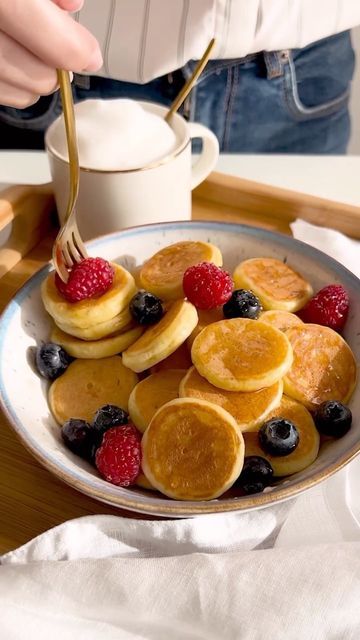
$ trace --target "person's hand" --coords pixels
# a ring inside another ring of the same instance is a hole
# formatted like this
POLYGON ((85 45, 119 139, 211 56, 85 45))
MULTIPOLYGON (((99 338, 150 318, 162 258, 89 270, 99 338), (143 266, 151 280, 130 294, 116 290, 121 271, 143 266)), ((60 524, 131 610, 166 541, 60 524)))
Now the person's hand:
POLYGON ((79 10, 84 0, 0 0, 0 104, 20 108, 24 108, 36 102, 40 96, 52 93, 57 87, 56 67, 75 72, 90 72, 98 70, 102 64, 101 53, 96 39, 81 25, 75 22, 67 13, 79 10))

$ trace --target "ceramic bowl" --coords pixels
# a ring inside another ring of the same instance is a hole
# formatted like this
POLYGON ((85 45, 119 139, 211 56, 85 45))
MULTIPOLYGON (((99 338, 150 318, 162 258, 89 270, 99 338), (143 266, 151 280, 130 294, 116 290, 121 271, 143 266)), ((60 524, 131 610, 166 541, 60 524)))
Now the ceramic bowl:
MULTIPOLYGON (((329 442, 322 446, 317 460, 305 470, 281 481, 275 486, 263 493, 245 497, 233 496, 229 493, 218 499, 205 502, 175 501, 137 487, 122 488, 112 485, 99 477, 96 470, 66 449, 61 440, 59 427, 50 414, 47 402, 47 384, 36 375, 33 366, 33 352, 35 346, 48 339, 50 323, 40 299, 40 284, 49 272, 50 266, 46 266, 32 277, 10 302, 1 319, 0 334, 0 386, 3 408, 13 428, 23 443, 45 467, 74 488, 101 501, 133 511, 169 517, 188 517, 206 513, 246 511, 274 504, 292 497, 320 482, 341 468, 360 452, 360 386, 356 390, 350 404, 354 418, 352 428, 343 438, 329 442)), ((185 222, 153 225, 134 228, 99 238, 88 245, 90 255, 104 257, 118 262, 130 269, 141 263, 162 247, 181 240, 203 240, 212 242, 220 248, 224 257, 224 266, 231 271, 242 260, 252 257, 270 256, 285 260, 311 282, 315 290, 334 282, 343 284, 351 296, 351 310, 344 336, 359 361, 360 354, 360 281, 343 267, 325 254, 289 237, 242 225, 206 222, 185 222)))

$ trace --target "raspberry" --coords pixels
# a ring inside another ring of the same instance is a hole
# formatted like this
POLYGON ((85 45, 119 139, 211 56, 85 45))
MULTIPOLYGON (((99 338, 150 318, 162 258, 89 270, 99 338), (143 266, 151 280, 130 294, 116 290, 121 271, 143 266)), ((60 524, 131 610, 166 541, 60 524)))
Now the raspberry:
POLYGON ((340 285, 331 284, 321 289, 297 314, 304 322, 317 324, 329 327, 336 331, 340 332, 343 328, 347 319, 349 308, 349 296, 346 290, 340 285))
POLYGON ((218 267, 214 263, 203 262, 196 265, 189 267, 185 272, 183 279, 183 287, 185 295, 191 303, 199 309, 211 309, 223 305, 230 299, 233 288, 233 282, 228 272, 218 267))
POLYGON ((58 291, 65 297, 67 301, 74 303, 85 299, 101 297, 109 288, 112 284, 114 276, 114 270, 109 262, 101 258, 87 258, 80 262, 74 265, 69 275, 68 282, 64 283, 56 273, 55 277, 55 281, 58 291))
POLYGON ((101 445, 97 450, 95 458, 95 463, 98 470, 103 477, 108 481, 116 485, 125 487, 133 484, 140 472, 141 466, 141 435, 132 423, 127 425, 114 427, 106 431, 103 437, 101 445))

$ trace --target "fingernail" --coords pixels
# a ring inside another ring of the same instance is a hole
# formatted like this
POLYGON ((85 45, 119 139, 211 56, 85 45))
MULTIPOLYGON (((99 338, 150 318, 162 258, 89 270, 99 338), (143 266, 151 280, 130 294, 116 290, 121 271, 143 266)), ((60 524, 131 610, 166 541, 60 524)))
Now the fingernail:
POLYGON ((88 64, 84 70, 87 71, 97 71, 101 68, 103 64, 103 60, 101 52, 99 48, 96 48, 92 55, 91 56, 88 64))
POLYGON ((73 12, 81 10, 83 6, 84 2, 84 0, 68 0, 68 4, 67 9, 69 12, 73 12))

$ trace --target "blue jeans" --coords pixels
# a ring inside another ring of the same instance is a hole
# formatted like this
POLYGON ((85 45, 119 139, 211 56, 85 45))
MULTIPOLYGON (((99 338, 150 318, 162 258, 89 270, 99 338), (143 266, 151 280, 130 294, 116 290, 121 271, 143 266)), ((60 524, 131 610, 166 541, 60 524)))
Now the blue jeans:
MULTIPOLYGON (((350 135, 349 97, 354 68, 354 54, 351 43, 350 33, 346 31, 313 44, 303 49, 254 54, 242 59, 210 61, 182 110, 184 117, 205 124, 216 133, 222 152, 267 153, 345 154, 350 135)), ((75 99, 128 97, 141 100, 149 100, 169 105, 178 93, 196 64, 192 60, 180 70, 144 85, 120 82, 97 77, 75 76, 73 90, 75 99)), ((43 148, 44 131, 61 111, 60 96, 56 94, 45 97, 31 107, 21 110, 5 107, 0 107, 0 148, 43 148)))

